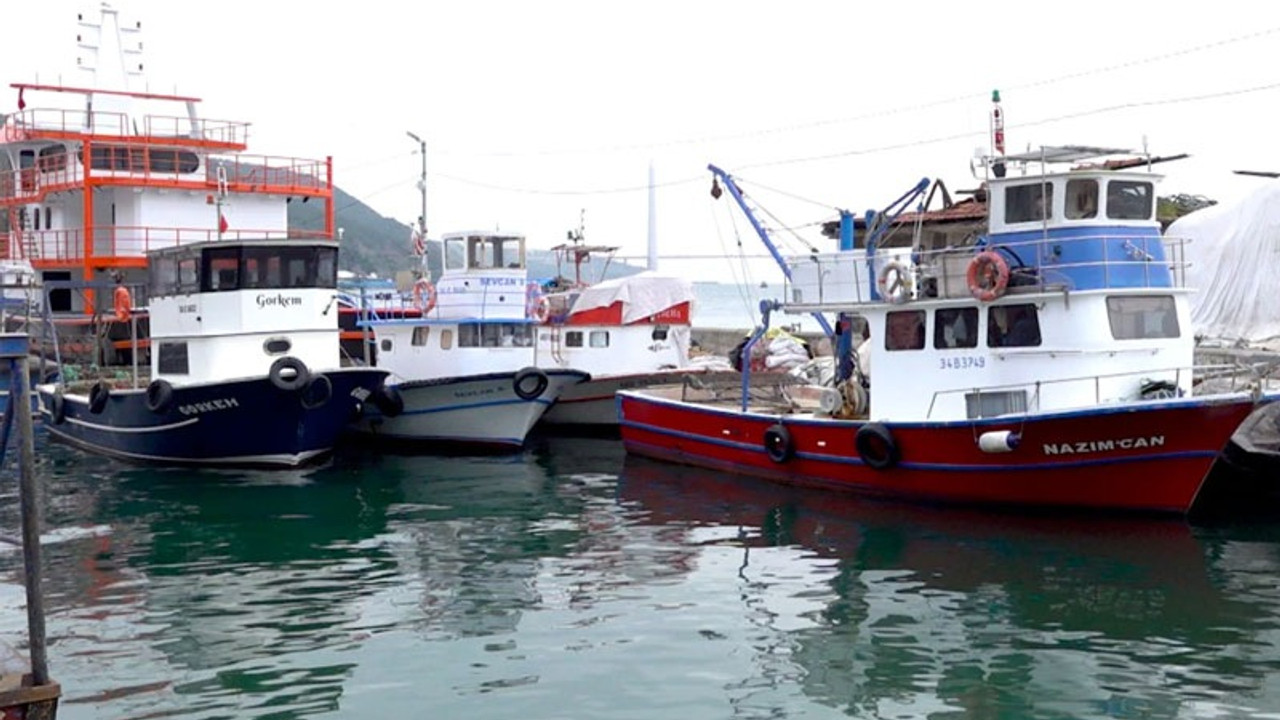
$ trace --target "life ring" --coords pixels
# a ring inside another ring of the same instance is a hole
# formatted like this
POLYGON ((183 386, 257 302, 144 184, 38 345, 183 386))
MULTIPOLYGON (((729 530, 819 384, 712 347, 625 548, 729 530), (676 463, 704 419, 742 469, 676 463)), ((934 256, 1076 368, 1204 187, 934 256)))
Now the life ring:
POLYGON ((91 413, 95 414, 99 414, 104 410, 110 394, 110 388, 104 380, 98 380, 90 389, 88 397, 88 408, 91 413))
POLYGON ((285 356, 274 361, 269 370, 268 378, 272 385, 284 392, 297 392, 306 387, 310 379, 310 374, 304 362, 295 357, 285 356))
POLYGON ((911 272, 907 265, 897 260, 890 260, 880 270, 877 277, 877 282, 880 295, 891 304, 897 305, 905 303, 911 296, 913 284, 911 272))
POLYGON ((172 404, 174 397, 174 390, 171 384, 166 380, 157 378, 148 385, 146 392, 146 403, 148 410, 159 415, 167 412, 172 404))
POLYGON ((855 446, 862 461, 870 467, 876 470, 883 470, 894 466, 900 459, 899 451, 890 431, 884 424, 874 422, 865 424, 858 430, 855 436, 855 446))
POLYGON ((531 401, 542 395, 549 385, 549 380, 546 374, 536 367, 527 367, 517 372, 513 379, 513 390, 520 399, 527 401, 531 401), (532 380, 532 387, 528 386, 532 380))
POLYGON ((431 310, 435 308, 437 301, 437 293, 435 287, 430 281, 425 278, 421 278, 415 282, 413 289, 413 298, 415 306, 418 307, 423 315, 427 315, 431 310))
POLYGON ((323 407, 333 396, 333 385, 329 377, 322 373, 312 376, 301 395, 300 401, 303 408, 309 410, 323 407))
POLYGON ((988 250, 977 255, 969 263, 967 269, 967 283, 973 297, 983 302, 989 302, 1002 296, 1007 288, 1010 276, 1009 265, 1000 254, 994 251, 988 250))
POLYGON ((397 388, 383 383, 373 394, 371 399, 375 407, 386 417, 393 418, 401 414, 404 409, 404 401, 397 388))
POLYGON ((789 432, 782 424, 778 423, 771 426, 765 430, 763 437, 764 449, 770 460, 776 463, 784 463, 794 457, 795 451, 793 441, 789 432))
POLYGON ((52 398, 50 410, 51 418, 54 424, 62 424, 65 420, 65 401, 61 387, 55 391, 52 398))
POLYGON ((117 321, 126 322, 131 318, 132 300, 131 293, 128 288, 123 285, 117 285, 114 291, 114 314, 117 321))

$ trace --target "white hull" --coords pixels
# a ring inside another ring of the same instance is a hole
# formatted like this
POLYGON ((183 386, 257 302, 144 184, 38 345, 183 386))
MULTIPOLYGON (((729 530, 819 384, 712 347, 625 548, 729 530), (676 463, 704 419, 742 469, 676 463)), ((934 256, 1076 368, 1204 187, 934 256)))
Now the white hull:
POLYGON ((516 448, 522 446, 529 432, 566 387, 570 387, 587 378, 587 374, 574 371, 547 371, 547 387, 536 397, 525 399, 516 394, 514 379, 517 372, 499 373, 439 380, 410 382, 395 386, 403 400, 404 410, 394 417, 386 417, 370 407, 356 426, 356 431, 389 440, 423 442, 435 441, 444 444, 431 450, 448 451, 451 444, 516 448))
MULTIPOLYGON (((628 390, 682 382, 686 376, 705 376, 719 371, 686 368, 651 372, 599 377, 594 376, 588 381, 566 388, 555 403, 543 416, 541 422, 547 425, 616 426, 620 423, 615 394, 620 390, 628 390)), ((736 373, 729 374, 740 377, 736 373)))

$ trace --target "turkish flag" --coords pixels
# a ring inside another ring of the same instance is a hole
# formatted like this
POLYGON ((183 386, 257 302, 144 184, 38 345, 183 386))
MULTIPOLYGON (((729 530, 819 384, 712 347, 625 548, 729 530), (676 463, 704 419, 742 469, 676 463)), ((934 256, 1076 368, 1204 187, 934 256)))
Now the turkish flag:
POLYGON ((25 88, 19 88, 19 93, 18 97, 17 106, 20 111, 25 109, 26 105, 23 95, 24 95, 25 88))
POLYGON ((229 225, 224 215, 219 212, 219 232, 223 233, 227 232, 229 225))

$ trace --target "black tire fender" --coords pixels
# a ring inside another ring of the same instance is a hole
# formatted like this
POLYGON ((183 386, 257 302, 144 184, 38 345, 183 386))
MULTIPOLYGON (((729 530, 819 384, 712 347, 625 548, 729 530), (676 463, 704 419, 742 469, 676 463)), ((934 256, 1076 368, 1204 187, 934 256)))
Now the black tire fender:
POLYGON ((269 370, 268 377, 272 385, 284 392, 298 392, 307 387, 310 380, 310 374, 304 362, 293 356, 284 356, 274 361, 269 370))
POLYGON ((517 372, 513 379, 513 388, 516 395, 522 400, 529 401, 536 399, 543 394, 549 385, 549 379, 543 371, 535 367, 527 367, 517 372))
POLYGON ((303 392, 300 400, 303 407, 308 410, 320 408, 329 402, 333 394, 333 384, 329 377, 323 373, 312 376, 303 392))
POLYGON ((390 418, 398 417, 404 410, 404 399, 396 387, 383 383, 373 393, 371 400, 374 405, 383 416, 390 418))
POLYGON ((91 413, 95 414, 99 414, 104 410, 110 395, 110 386, 103 380, 98 380, 90 389, 88 397, 88 408, 91 413))
POLYGON ((62 424, 65 420, 65 400, 62 389, 58 388, 53 394, 50 405, 50 412, 53 424, 62 424))
POLYGON ((876 470, 890 469, 900 461, 900 453, 890 430, 883 423, 871 422, 860 427, 855 436, 855 446, 861 460, 870 467, 876 470))
POLYGON ((771 460, 777 463, 784 463, 793 458, 795 454, 794 442, 788 429, 779 422, 766 429, 763 436, 763 444, 766 453, 771 460))
POLYGON ((157 378, 148 385, 146 392, 146 403, 148 410, 159 415, 168 412, 174 401, 174 388, 167 380, 157 378))

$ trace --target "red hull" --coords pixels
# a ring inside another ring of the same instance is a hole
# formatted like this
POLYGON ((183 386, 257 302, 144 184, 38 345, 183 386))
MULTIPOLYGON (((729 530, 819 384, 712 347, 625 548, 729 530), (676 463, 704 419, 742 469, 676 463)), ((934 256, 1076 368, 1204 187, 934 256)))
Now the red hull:
POLYGON ((874 469, 860 458, 853 438, 864 422, 755 414, 625 392, 619 394, 622 439, 628 452, 681 463, 748 474, 794 484, 843 489, 911 499, 971 504, 1050 506, 1188 513, 1204 480, 1235 429, 1255 407, 1247 395, 1217 400, 1194 399, 1042 415, 1020 420, 887 424, 902 459, 887 469, 874 469), (980 434, 1006 430, 1021 434, 1021 444, 1010 452, 987 453, 977 447, 980 434), (779 422, 786 428, 794 452, 787 460, 773 460, 765 447, 765 431, 779 422))

